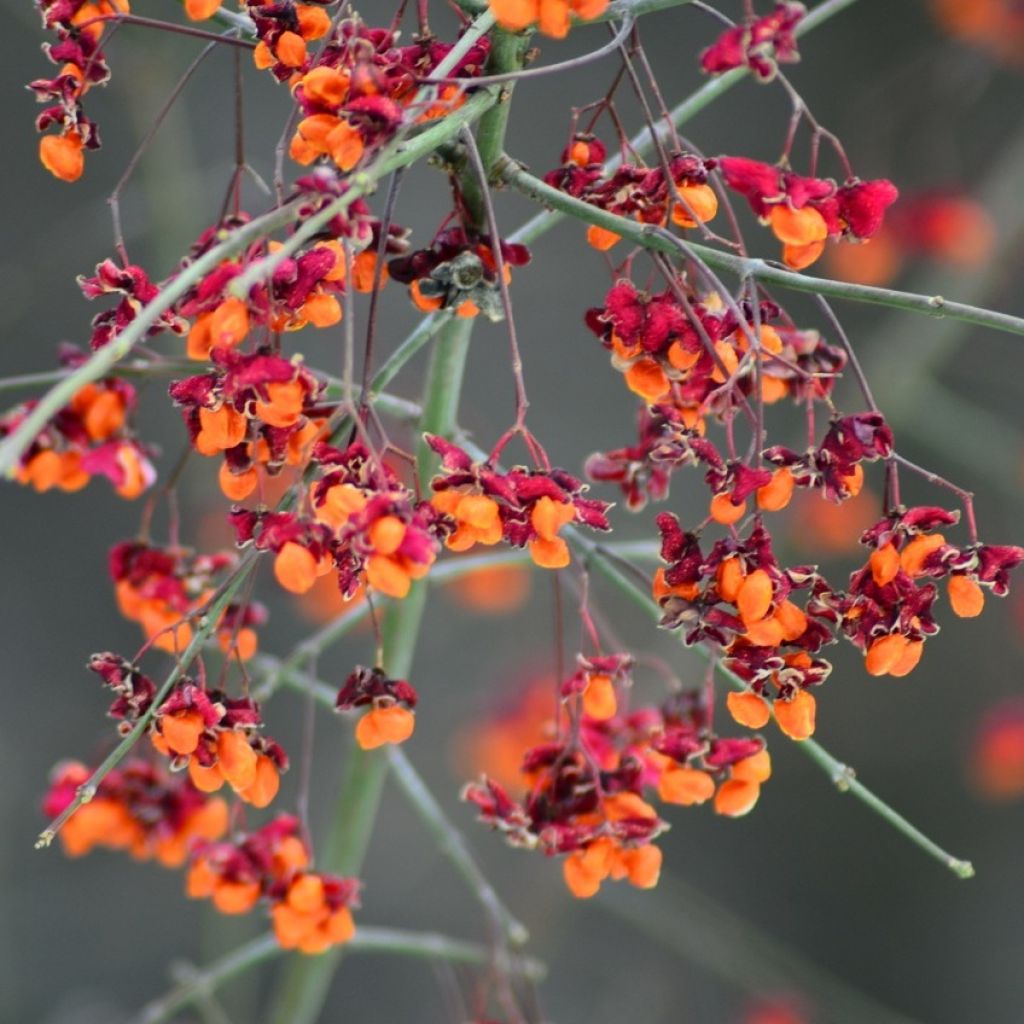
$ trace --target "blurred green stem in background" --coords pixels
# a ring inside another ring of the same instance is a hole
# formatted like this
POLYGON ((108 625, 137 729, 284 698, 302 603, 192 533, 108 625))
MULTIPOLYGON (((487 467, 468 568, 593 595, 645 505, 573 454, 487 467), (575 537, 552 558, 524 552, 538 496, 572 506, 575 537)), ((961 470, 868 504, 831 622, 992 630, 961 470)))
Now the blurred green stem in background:
POLYGON ((734 986, 757 998, 782 990, 795 990, 815 1002, 815 1019, 845 1024, 921 1024, 917 1020, 882 1004, 811 961, 801 953, 709 897, 703 891, 663 872, 658 887, 664 898, 656 901, 644 900, 644 894, 621 887, 608 887, 594 903, 600 910, 628 924, 655 943, 672 950, 690 962, 709 971, 730 986, 734 986))
MULTIPOLYGON (((177 1011, 216 991, 225 982, 285 952, 271 933, 247 943, 201 970, 179 968, 177 973, 186 975, 179 984, 147 1005, 132 1019, 131 1024, 161 1024, 171 1019, 177 1011)), ((435 933, 360 925, 356 934, 345 947, 349 953, 375 953, 458 962, 479 965, 489 963, 490 952, 482 946, 435 933)), ((537 980, 544 976, 544 966, 534 960, 521 959, 507 965, 509 970, 537 980)))
MULTIPOLYGON (((371 836, 388 765, 384 750, 365 751, 353 745, 321 861, 322 869, 342 874, 358 874, 371 836)), ((449 320, 435 343, 425 388, 419 432, 449 434, 454 428, 472 325, 472 320, 449 320)), ((313 1024, 322 1009, 332 978, 343 956, 344 946, 312 958, 295 955, 283 977, 269 1019, 275 1024, 313 1024)), ((410 673, 427 594, 427 580, 415 581, 407 598, 388 607, 382 624, 384 670, 391 678, 404 678, 410 673)), ((428 481, 436 466, 432 459, 424 458, 420 465, 421 481, 428 481)))

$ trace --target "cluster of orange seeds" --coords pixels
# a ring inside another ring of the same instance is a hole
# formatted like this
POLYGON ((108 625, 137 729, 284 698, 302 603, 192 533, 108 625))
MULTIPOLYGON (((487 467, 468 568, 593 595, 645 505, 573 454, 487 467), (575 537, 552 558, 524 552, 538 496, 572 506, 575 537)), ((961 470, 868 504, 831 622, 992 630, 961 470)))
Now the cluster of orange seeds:
POLYGON ((714 708, 704 691, 675 688, 660 706, 631 707, 633 659, 626 654, 578 656, 578 670, 559 687, 560 703, 553 715, 549 688, 530 687, 523 694, 524 706, 490 724, 472 743, 472 767, 482 773, 479 782, 466 786, 462 796, 476 807, 483 822, 500 831, 511 845, 563 857, 563 877, 571 893, 583 899, 595 895, 605 880, 625 880, 642 889, 657 885, 663 854, 654 841, 668 826, 650 801, 689 807, 710 803, 718 815, 734 818, 747 814, 759 800, 762 785, 771 777, 771 760, 762 737, 721 738, 713 727, 714 708))
MULTIPOLYGON (((213 581, 216 576, 234 567, 238 558, 231 552, 202 556, 180 548, 163 548, 140 542, 120 542, 112 548, 108 558, 110 574, 114 582, 118 609, 125 618, 139 624, 148 643, 157 649, 170 653, 183 652, 193 637, 191 621, 212 598, 216 591, 213 581)), ((254 657, 258 647, 257 627, 267 621, 266 609, 256 601, 244 605, 232 604, 223 610, 214 631, 222 651, 244 661, 254 657)))
MULTIPOLYGON (((651 842, 635 846, 625 846, 608 836, 600 836, 581 849, 570 853, 563 862, 563 877, 571 893, 579 899, 595 896, 604 880, 627 880, 636 888, 649 889, 657 885, 662 863, 662 851, 651 842)), ((591 819, 581 818, 579 824, 598 825, 632 819, 657 820, 657 814, 651 806, 634 794, 622 793, 607 797, 602 801, 601 808, 591 819)))
POLYGON ((592 20, 602 15, 607 9, 609 0, 488 0, 490 9, 501 27, 510 31, 518 32, 534 26, 543 34, 556 39, 563 39, 568 33, 574 18, 584 21, 592 20))
POLYGON ((275 936, 282 947, 310 954, 318 954, 350 940, 356 932, 351 908, 357 905, 359 883, 312 870, 309 851, 301 836, 297 818, 280 814, 255 832, 234 837, 230 842, 212 842, 199 844, 193 848, 186 881, 186 893, 192 899, 209 899, 221 914, 236 915, 249 912, 262 900, 267 902, 275 936))
MULTIPOLYGON (((562 154, 562 165, 544 176, 547 183, 603 211, 633 220, 643 225, 665 227, 671 224, 684 229, 695 228, 714 220, 719 208, 719 199, 708 177, 716 164, 689 153, 675 153, 667 157, 665 166, 649 167, 641 163, 624 162, 609 173, 605 168, 606 147, 590 133, 575 133, 562 154)), ((608 252, 622 240, 622 234, 593 223, 587 230, 586 236, 589 246, 601 252, 608 252)))
POLYGON ((267 806, 276 796, 280 783, 280 773, 287 765, 287 759, 279 746, 256 733, 259 722, 258 707, 248 698, 230 699, 215 694, 212 698, 203 691, 186 685, 178 688, 157 710, 150 736, 154 748, 171 759, 176 768, 187 768, 190 781, 202 792, 211 793, 220 790, 226 783, 245 802, 259 808, 267 806))
MULTIPOLYGON (((96 848, 128 851, 137 860, 155 860, 163 866, 174 868, 183 864, 193 842, 218 840, 228 828, 228 808, 223 800, 206 796, 194 788, 184 776, 167 773, 142 760, 134 759, 108 774, 100 784, 94 797, 71 816, 59 834, 65 853, 78 858, 96 848)), ((80 762, 63 762, 54 769, 43 807, 45 814, 52 818, 60 814, 73 800, 80 787, 88 783, 91 772, 80 762)))
MULTIPOLYGON (((86 385, 74 394, 68 404, 35 439, 17 466, 14 479, 40 493, 55 489, 69 493, 81 490, 96 476, 106 477, 118 495, 127 500, 137 499, 155 480, 156 472, 150 460, 151 452, 136 439, 130 420, 137 403, 136 389, 124 380, 110 378, 86 385)), ((0 417, 0 441, 15 430, 36 405, 30 401, 15 407, 0 417)), ((70 349, 63 354, 63 361, 68 368, 80 365, 82 354, 70 349)))
POLYGON ((356 741, 363 750, 371 750, 389 744, 402 744, 411 737, 415 728, 415 707, 419 698, 416 691, 407 681, 390 679, 380 668, 357 667, 348 677, 340 689, 335 702, 336 711, 343 712, 365 707, 365 712, 359 720, 355 732, 356 741))

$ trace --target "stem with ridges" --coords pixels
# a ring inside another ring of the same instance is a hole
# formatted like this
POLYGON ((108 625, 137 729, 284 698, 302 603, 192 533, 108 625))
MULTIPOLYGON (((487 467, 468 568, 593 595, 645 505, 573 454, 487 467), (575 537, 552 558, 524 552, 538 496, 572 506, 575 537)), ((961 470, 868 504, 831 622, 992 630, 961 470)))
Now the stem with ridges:
POLYGON ((678 257, 686 253, 698 257, 710 267, 793 290, 874 304, 968 322, 1024 336, 1024 318, 947 300, 941 296, 917 295, 896 290, 811 277, 759 259, 742 257, 676 238, 665 229, 643 224, 605 211, 554 188, 528 172, 512 158, 505 156, 496 167, 494 172, 504 181, 528 197, 562 211, 585 223, 597 225, 615 233, 646 249, 678 257))
MULTIPOLYGON (((353 745, 320 865, 322 870, 347 874, 359 874, 376 818, 388 765, 384 750, 365 751, 353 745)), ((472 320, 448 320, 436 343, 427 377, 420 428, 421 432, 451 433, 454 428, 472 320)), ((270 1018, 271 1024, 313 1024, 323 1007, 334 974, 344 954, 344 947, 336 947, 314 959, 295 955, 282 981, 270 1018)), ((427 580, 415 581, 407 597, 391 605, 383 617, 384 672, 395 679, 409 675, 427 594, 427 580)), ((425 457, 421 449, 420 475, 421 485, 428 484, 435 465, 432 451, 425 457)))

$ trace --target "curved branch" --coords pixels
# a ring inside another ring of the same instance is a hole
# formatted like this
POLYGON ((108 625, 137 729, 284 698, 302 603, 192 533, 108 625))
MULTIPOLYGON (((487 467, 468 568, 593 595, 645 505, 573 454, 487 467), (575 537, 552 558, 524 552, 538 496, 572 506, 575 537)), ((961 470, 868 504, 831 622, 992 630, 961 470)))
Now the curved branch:
POLYGON ((602 210, 554 188, 528 172, 508 156, 495 167, 495 175, 528 197, 570 215, 578 220, 610 230, 646 249, 674 256, 694 255, 716 270, 731 272, 742 278, 751 277, 788 289, 926 314, 933 317, 954 319, 1024 336, 1024 318, 949 300, 941 296, 920 295, 889 289, 811 277, 761 259, 743 257, 677 238, 665 229, 643 224, 602 210))

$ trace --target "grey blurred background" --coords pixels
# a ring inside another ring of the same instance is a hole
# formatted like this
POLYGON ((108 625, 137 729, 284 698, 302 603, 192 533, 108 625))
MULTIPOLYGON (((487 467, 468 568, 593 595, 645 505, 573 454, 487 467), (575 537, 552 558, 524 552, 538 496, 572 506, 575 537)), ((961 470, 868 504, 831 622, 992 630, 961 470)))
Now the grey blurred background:
MULTIPOLYGON (((1021 879, 1022 803, 986 804, 969 786, 967 767, 975 722, 998 698, 1020 691, 1024 658, 1014 600, 990 601, 982 619, 961 623, 946 612, 920 668, 907 680, 867 679, 852 649, 834 648, 836 670, 821 695, 818 739, 951 853, 974 860, 978 878, 960 883, 854 800, 839 796, 818 768, 778 736, 769 736, 776 769, 755 812, 741 821, 720 820, 707 810, 670 810, 664 885, 650 894, 620 887, 584 904, 567 896, 558 865, 508 849, 459 803, 451 736, 551 667, 551 587, 545 577, 513 619, 473 617, 442 593, 432 594, 413 678, 423 697, 416 737, 407 748, 507 899, 533 932, 530 950, 550 966, 540 997, 548 1020, 597 1024, 742 1021, 752 996, 794 992, 815 1022, 881 1021, 848 988, 927 1024, 1020 1021, 1024 927, 1021 879)), ((118 501, 97 481, 81 494, 39 496, 7 484, 0 495, 4 711, 0 719, 0 1020, 52 1024, 115 1024, 167 986, 171 961, 207 962, 264 927, 258 913, 230 922, 183 898, 181 875, 100 851, 78 861, 33 849, 48 769, 60 758, 98 759, 113 735, 98 685, 83 666, 90 652, 137 648, 136 628, 117 616, 105 567, 108 546, 135 533, 141 506, 118 501)), ((839 134, 861 176, 891 176, 905 192, 947 186, 963 187, 986 205, 998 228, 995 252, 970 273, 923 261, 906 269, 897 285, 1021 313, 1024 148, 1021 71, 940 32, 923 2, 863 0, 806 39, 791 77, 821 121, 839 134)), ((88 99, 105 141, 76 186, 56 182, 35 162, 34 102, 23 83, 49 73, 31 4, 4 0, 0 95, 5 96, 0 313, 5 374, 48 369, 61 339, 84 343, 93 308, 81 299, 73 280, 112 252, 106 194, 199 43, 125 27, 109 47, 114 82, 88 99)), ((981 536, 992 543, 1021 541, 1021 339, 959 324, 840 303, 839 309, 905 453, 977 492, 981 536)), ((578 472, 587 453, 631 440, 634 406, 581 317, 609 285, 602 258, 584 247, 581 228, 567 223, 541 241, 513 284, 535 430, 556 462, 578 472)), ((216 213, 231 168, 231 53, 209 58, 172 112, 124 195, 130 255, 159 279, 216 213)), ((388 791, 371 847, 361 921, 480 937, 478 910, 395 790, 388 791)), ((418 962, 362 956, 345 960, 323 1020, 452 1022, 451 990, 471 983, 418 962)), ((571 108, 601 96, 615 67, 603 61, 564 77, 521 84, 513 108, 508 150, 540 173, 557 164, 571 108)), ((788 116, 782 92, 745 82, 684 129, 706 151, 775 158, 788 116)), ((474 337, 461 420, 487 446, 512 417, 512 391, 503 328, 481 323, 474 337)), ((700 84, 695 56, 717 33, 707 16, 683 8, 642 20, 643 38, 670 104, 700 84)), ((249 158, 265 175, 287 109, 285 92, 247 67, 246 129, 249 158)), ((703 664, 600 586, 595 599, 635 647, 667 657, 683 679, 697 679, 703 664)), ((347 727, 328 716, 317 723, 313 799, 315 834, 322 836, 344 758, 347 727)), ((182 485, 186 542, 222 536, 212 463, 194 459, 182 485)), ((426 245, 447 205, 445 179, 422 167, 404 185, 397 216, 426 245)), ((264 575, 258 593, 273 609, 263 649, 284 654, 312 627, 264 575)), ((173 465, 184 438, 156 382, 145 389, 142 434, 162 444, 161 471, 173 465)), ((236 1022, 251 1022, 279 967, 276 961, 225 989, 224 1004, 236 1022)), ((333 682, 372 654, 368 636, 357 633, 320 661, 320 674, 333 682)), ((391 347, 417 319, 403 294, 386 291, 380 342, 391 347)), ((300 734, 300 702, 282 695, 267 710, 271 733, 294 750, 300 734)), ((297 341, 313 365, 340 368, 339 337, 326 331, 297 341)), ((594 47, 606 38, 599 28, 543 48, 547 62, 594 47)), ((499 195, 496 210, 506 234, 533 212, 519 196, 499 195)), ((682 473, 667 507, 690 515, 700 488, 682 473)), ((632 518, 617 510, 622 537, 652 537, 654 509, 632 518)), ((397 393, 418 397, 423 357, 396 382, 397 393)), ((946 496, 908 480, 906 499, 945 503, 946 496)), ((390 5, 372 1, 361 8, 370 23, 388 21, 390 5)), ((792 313, 816 325, 808 302, 781 294, 792 313)), ((842 576, 857 564, 849 553, 824 564, 842 576)), ((139 1, 139 13, 161 16, 171 4, 139 1)), ((298 781, 293 771, 277 803, 289 807, 298 781)), ((782 557, 810 557, 789 535, 782 557)), ((838 398, 851 412, 860 406, 848 386, 838 398)), ((765 232, 748 237, 774 257, 765 232)), ((774 421, 783 436, 791 425, 781 412, 774 421)))

